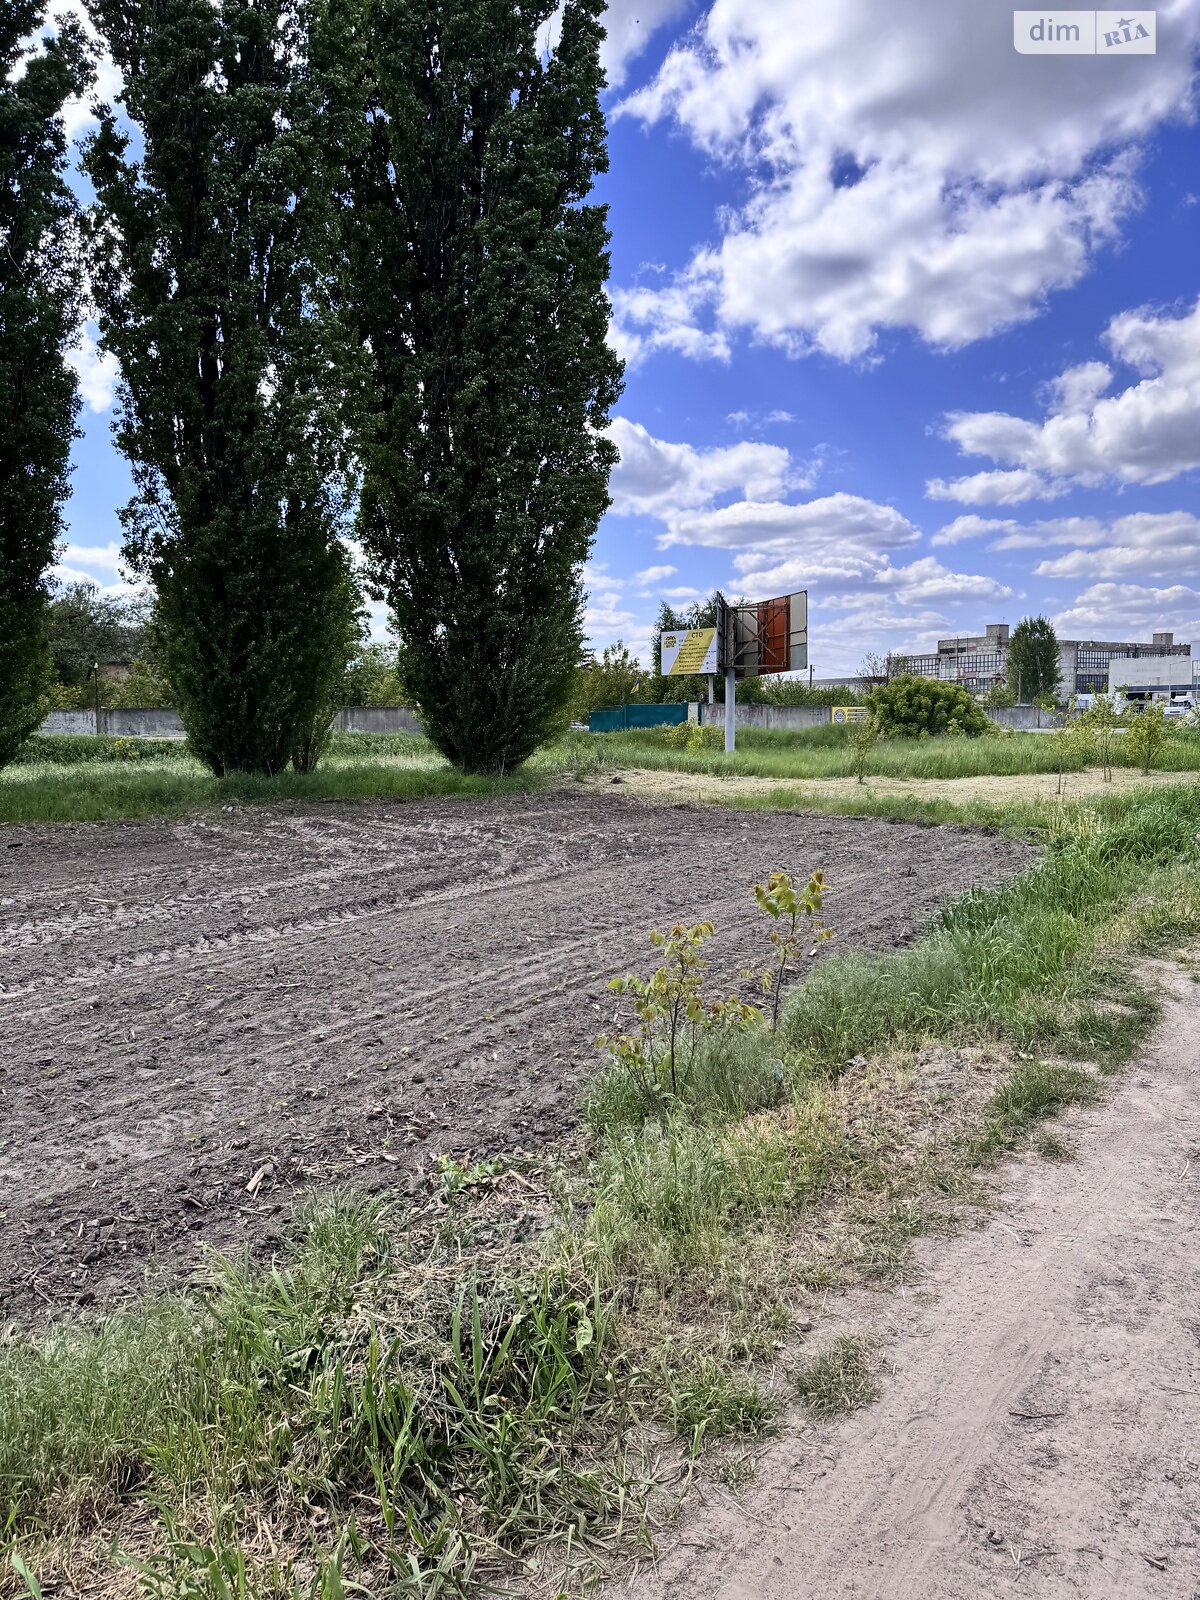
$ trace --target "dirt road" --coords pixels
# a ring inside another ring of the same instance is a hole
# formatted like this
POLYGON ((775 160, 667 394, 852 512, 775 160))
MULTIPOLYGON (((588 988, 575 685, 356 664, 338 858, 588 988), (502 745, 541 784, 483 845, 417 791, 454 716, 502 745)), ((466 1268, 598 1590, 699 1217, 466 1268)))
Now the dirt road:
POLYGON ((659 800, 683 791, 690 800, 727 801, 739 795, 792 795, 796 805, 813 804, 827 799, 860 800, 886 797, 964 806, 979 802, 999 807, 1022 803, 1052 805, 1059 799, 1068 804, 1101 798, 1143 787, 1194 785, 1199 781, 1195 771, 1156 771, 1146 776, 1136 769, 1115 768, 1107 782, 1099 768, 1066 774, 1060 795, 1057 774, 984 775, 951 779, 868 777, 861 786, 854 778, 784 779, 742 776, 714 776, 632 768, 624 774, 632 794, 659 800))
POLYGON ((572 1123, 581 1078, 596 1060, 591 1040, 614 1013, 607 978, 647 962, 649 926, 712 917, 719 929, 714 969, 728 983, 767 947, 750 887, 774 868, 825 869, 833 885, 828 912, 842 944, 886 948, 910 940, 937 906, 975 884, 996 882, 1032 860, 1030 848, 977 833, 795 815, 767 816, 644 805, 610 793, 553 793, 492 803, 334 805, 269 812, 250 808, 206 820, 0 829, 0 1322, 139 1285, 148 1258, 163 1258, 174 1274, 195 1264, 197 1243, 271 1245, 287 1218, 292 1187, 351 1180, 398 1186, 429 1152, 529 1149, 572 1123), (255 1195, 245 1186, 267 1167, 255 1195))
POLYGON ((677 1543, 655 1570, 619 1588, 624 1600, 958 1600, 1023 1595, 1045 1600, 1198 1600, 1200 1575, 1200 988, 1176 971, 1168 977, 1174 998, 1157 1041, 1107 1106, 1075 1117, 1069 1128, 1079 1159, 1057 1166, 1030 1160, 1000 1176, 1012 1203, 979 1232, 922 1246, 920 1287, 907 1298, 888 1296, 859 1318, 860 1326, 881 1336, 886 1365, 881 1400, 843 1423, 794 1433, 767 1450, 741 1509, 715 1496, 689 1514, 677 1543))

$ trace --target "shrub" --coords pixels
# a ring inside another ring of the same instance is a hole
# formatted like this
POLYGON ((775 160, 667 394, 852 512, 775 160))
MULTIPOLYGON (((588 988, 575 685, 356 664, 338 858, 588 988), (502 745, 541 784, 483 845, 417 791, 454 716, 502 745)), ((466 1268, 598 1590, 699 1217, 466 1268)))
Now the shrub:
POLYGON ((98 763, 179 760, 189 759, 191 752, 186 740, 84 735, 33 735, 22 745, 17 760, 23 764, 70 766, 98 763))
POLYGON ((663 727, 660 737, 663 743, 670 748, 685 749, 694 754, 711 749, 724 749, 724 727, 714 724, 701 725, 690 721, 663 727))
POLYGON ((823 900, 827 887, 823 870, 813 872, 805 888, 797 889, 790 874, 780 870, 773 873, 766 885, 756 885, 754 892, 757 905, 774 922, 768 936, 774 952, 772 965, 761 977, 761 986, 770 1001, 772 1031, 778 1030, 780 1001, 789 974, 801 960, 805 949, 814 939, 818 944, 833 938, 832 931, 815 922, 823 908, 823 900))
POLYGON ((1161 701, 1144 706, 1139 714, 1135 713, 1129 721, 1125 738, 1125 749, 1131 760, 1139 767, 1144 775, 1148 775, 1168 744, 1171 731, 1161 701))
POLYGON ((847 741, 852 750, 855 774, 860 785, 864 783, 869 759, 879 739, 879 727, 873 716, 868 718, 850 727, 847 741))
POLYGON ((987 732, 988 721, 982 709, 961 685, 904 674, 873 690, 867 699, 881 737, 934 737, 957 734, 976 737, 987 732))
POLYGON ((678 923, 669 932, 651 931, 650 943, 663 954, 663 964, 646 981, 633 974, 611 980, 608 988, 630 997, 637 1025, 631 1032, 597 1037, 597 1046, 609 1052, 613 1065, 624 1072, 648 1114, 656 1115, 665 1127, 669 1110, 687 1091, 701 1036, 727 1028, 748 1028, 762 1019, 759 1010, 733 998, 709 1003, 701 993, 708 964, 701 949, 716 930, 708 921, 689 927, 678 923))
POLYGON ((1117 733, 1127 725, 1128 709, 1123 697, 1118 694, 1097 694, 1088 710, 1079 718, 1082 737, 1091 741, 1102 768, 1104 781, 1112 782, 1112 756, 1114 739, 1117 733))

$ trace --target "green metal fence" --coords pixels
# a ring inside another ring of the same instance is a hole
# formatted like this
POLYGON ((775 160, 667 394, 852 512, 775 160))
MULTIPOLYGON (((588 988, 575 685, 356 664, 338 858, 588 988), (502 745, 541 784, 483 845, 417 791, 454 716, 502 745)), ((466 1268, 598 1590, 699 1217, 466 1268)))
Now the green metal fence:
POLYGON ((675 725, 689 721, 689 707, 686 703, 674 704, 638 704, 633 703, 591 712, 589 716, 589 731, 593 733, 606 733, 675 725))

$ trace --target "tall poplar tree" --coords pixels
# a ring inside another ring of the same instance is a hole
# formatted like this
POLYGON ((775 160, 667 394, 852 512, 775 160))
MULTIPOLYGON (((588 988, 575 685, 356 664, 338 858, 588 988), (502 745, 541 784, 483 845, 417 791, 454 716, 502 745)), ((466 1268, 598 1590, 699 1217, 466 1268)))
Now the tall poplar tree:
POLYGON ((156 586, 166 669, 193 746, 214 771, 277 772, 290 762, 307 767, 318 754, 332 681, 356 646, 355 595, 341 541, 346 445, 341 420, 342 344, 325 295, 331 207, 329 102, 310 55, 312 6, 301 0, 91 0, 90 11, 124 77, 120 101, 134 134, 107 108, 84 161, 98 196, 91 215, 93 279, 104 343, 121 365, 119 441, 132 463, 137 496, 124 514, 127 559, 156 586))
POLYGON ((1059 643, 1053 626, 1045 616, 1024 618, 1014 629, 1010 640, 1006 669, 1007 684, 1018 703, 1031 704, 1050 698, 1055 700, 1060 692, 1061 668, 1059 643))
POLYGON ((561 723, 582 651, 582 568, 608 500, 607 479, 616 452, 603 431, 621 388, 621 364, 606 342, 609 309, 604 290, 609 264, 606 208, 589 202, 594 179, 608 167, 599 57, 604 0, 565 0, 558 46, 547 54, 547 28, 557 0, 361 0, 358 32, 362 96, 359 143, 348 164, 345 297, 372 365, 359 442, 364 471, 359 534, 399 626, 405 681, 432 739, 455 764, 468 771, 503 773, 517 767, 561 723))
POLYGON ((79 403, 74 375, 63 356, 78 326, 80 289, 75 204, 64 179, 67 145, 61 110, 68 97, 81 91, 88 77, 79 27, 64 23, 56 36, 29 48, 24 43, 43 20, 42 0, 8 0, 0 10, 0 765, 11 759, 48 709, 52 667, 44 628, 49 596, 47 576, 62 529, 62 506, 68 493, 69 457, 79 403))

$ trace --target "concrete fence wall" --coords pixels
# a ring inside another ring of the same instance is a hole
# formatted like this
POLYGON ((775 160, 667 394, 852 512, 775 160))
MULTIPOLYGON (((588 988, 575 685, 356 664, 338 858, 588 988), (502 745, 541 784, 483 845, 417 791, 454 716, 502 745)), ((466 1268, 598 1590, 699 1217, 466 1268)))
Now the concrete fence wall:
MULTIPOLYGON (((183 739, 186 735, 178 712, 169 708, 101 708, 99 733, 119 737, 136 738, 183 739)), ((420 733, 422 729, 418 716, 409 708, 348 707, 337 713, 333 723, 334 731, 373 733, 420 733)), ((95 710, 66 710, 50 713, 38 731, 48 735, 96 735, 97 719, 95 710)))
POLYGON ((179 713, 171 708, 114 708, 101 710, 102 732, 114 737, 170 739, 183 739, 186 735, 179 713))
POLYGON ((406 707, 347 707, 338 713, 334 720, 335 732, 380 734, 399 733, 420 734, 424 730, 416 712, 406 707))
MULTIPOLYGON (((186 736, 177 711, 165 708, 133 709, 110 708, 101 710, 101 733, 122 737, 171 738, 181 739, 186 736)), ((337 732, 379 734, 400 733, 419 734, 423 731, 419 716, 408 707, 348 707, 338 712, 332 725, 337 732)), ((783 730, 796 730, 830 725, 831 713, 829 707, 783 707, 741 704, 737 708, 738 727, 783 730)), ((1034 706, 987 710, 988 717, 1000 726, 1028 731, 1055 727, 1055 717, 1034 706)), ((39 729, 42 734, 93 735, 97 732, 95 710, 52 712, 39 729)), ((723 724, 723 705, 703 706, 704 722, 723 724)))
MULTIPOLYGON (((737 704, 736 709, 736 722, 739 727, 779 730, 794 730, 831 725, 831 709, 827 707, 779 707, 754 704, 748 705, 737 704)), ((710 706, 705 704, 703 708, 703 721, 723 725, 725 709, 721 704, 710 706)))
MULTIPOLYGON (((738 727, 784 730, 795 730, 831 725, 831 709, 827 707, 781 707, 757 705, 737 705, 736 720, 738 727)), ((990 720, 1000 726, 1025 731, 1031 731, 1055 727, 1056 719, 1037 707, 1020 706, 1011 708, 985 709, 990 720)), ((724 707, 720 704, 711 707, 706 704, 703 709, 704 722, 723 724, 724 707)))
POLYGON ((1054 713, 1047 713, 1039 707, 1022 705, 1010 708, 985 709, 987 716, 997 725, 1022 731, 1036 731, 1056 728, 1059 720, 1054 713))
POLYGON ((70 710, 60 710, 51 713, 40 726, 39 733, 45 735, 94 735, 96 731, 96 715, 94 711, 70 710))
MULTIPOLYGON (((99 733, 115 737, 183 739, 186 735, 178 712, 169 708, 101 708, 99 715, 99 733)), ((94 736, 97 732, 97 714, 94 710, 62 710, 51 713, 40 726, 39 733, 46 735, 94 736)))

